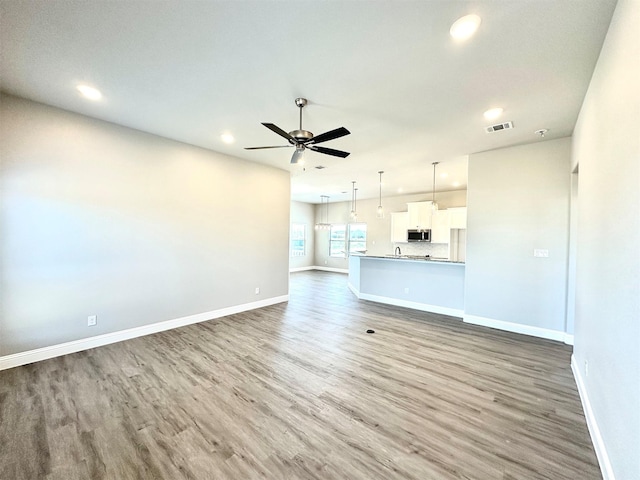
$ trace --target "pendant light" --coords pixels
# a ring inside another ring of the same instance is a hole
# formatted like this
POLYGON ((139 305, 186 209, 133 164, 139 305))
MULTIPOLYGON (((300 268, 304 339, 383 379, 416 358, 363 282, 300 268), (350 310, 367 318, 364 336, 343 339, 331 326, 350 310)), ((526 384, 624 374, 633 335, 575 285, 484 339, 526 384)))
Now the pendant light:
POLYGON ((357 219, 356 202, 356 194, 357 190, 355 187, 356 181, 352 181, 352 206, 350 214, 351 219, 355 221, 357 219))
POLYGON ((317 230, 329 230, 331 227, 331 225, 328 221, 328 211, 329 199, 330 197, 325 195, 321 195, 321 221, 322 219, 324 210, 324 222, 316 223, 315 228, 317 230))
POLYGON ((433 167, 433 180, 432 201, 432 213, 437 211, 438 209, 438 204, 437 204, 435 199, 436 185, 436 166, 441 162, 434 162, 432 163, 433 167))
POLYGON ((379 204, 377 208, 377 218, 384 218, 384 213, 383 208, 381 202, 381 190, 382 182, 381 178, 384 171, 379 171, 379 204))

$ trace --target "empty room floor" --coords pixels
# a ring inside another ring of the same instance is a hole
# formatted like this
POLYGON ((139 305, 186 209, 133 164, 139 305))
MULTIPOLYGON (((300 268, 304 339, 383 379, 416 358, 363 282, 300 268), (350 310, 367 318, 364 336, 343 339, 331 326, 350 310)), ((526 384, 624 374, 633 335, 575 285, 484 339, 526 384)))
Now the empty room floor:
POLYGON ((98 348, 0 372, 0 479, 29 479, 318 479, 383 480, 514 479, 587 480, 601 478, 570 366, 571 347, 556 342, 465 324, 460 319, 358 300, 349 292, 345 274, 312 271, 291 274, 289 302, 98 348))

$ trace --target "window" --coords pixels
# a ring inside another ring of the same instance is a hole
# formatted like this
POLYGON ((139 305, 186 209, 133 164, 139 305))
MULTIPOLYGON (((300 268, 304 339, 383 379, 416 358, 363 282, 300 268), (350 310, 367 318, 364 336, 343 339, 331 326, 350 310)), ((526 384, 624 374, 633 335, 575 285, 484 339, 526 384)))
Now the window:
POLYGON ((366 247, 367 223, 355 223, 349 225, 349 254, 358 253, 365 253, 367 249, 366 247))
POLYGON ((298 257, 305 256, 305 224, 300 224, 295 223, 291 224, 290 239, 290 257, 298 257))
POLYGON ((364 253, 366 250, 366 241, 367 225, 362 223, 348 225, 340 224, 334 224, 331 226, 330 239, 330 257, 346 257, 347 251, 349 254, 356 253, 364 253))
POLYGON ((330 257, 346 257, 346 225, 342 224, 332 224, 330 231, 330 257))

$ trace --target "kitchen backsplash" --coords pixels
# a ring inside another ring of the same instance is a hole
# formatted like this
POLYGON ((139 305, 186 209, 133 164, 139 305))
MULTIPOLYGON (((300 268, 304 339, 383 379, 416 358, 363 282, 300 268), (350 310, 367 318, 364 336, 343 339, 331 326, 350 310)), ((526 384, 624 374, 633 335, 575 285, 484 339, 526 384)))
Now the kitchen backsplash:
POLYGON ((449 244, 437 244, 414 242, 412 243, 395 243, 393 248, 400 246, 402 255, 428 255, 433 257, 448 258, 449 254, 449 244))

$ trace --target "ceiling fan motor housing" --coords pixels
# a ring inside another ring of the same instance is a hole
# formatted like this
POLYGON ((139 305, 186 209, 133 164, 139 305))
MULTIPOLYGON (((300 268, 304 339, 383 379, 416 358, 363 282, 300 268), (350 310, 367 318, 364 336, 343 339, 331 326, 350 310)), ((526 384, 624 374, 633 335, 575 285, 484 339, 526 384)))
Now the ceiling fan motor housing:
POLYGON ((305 130, 296 130, 289 132, 289 135, 297 140, 298 142, 302 142, 302 143, 310 141, 313 137, 313 133, 310 132, 305 130))

